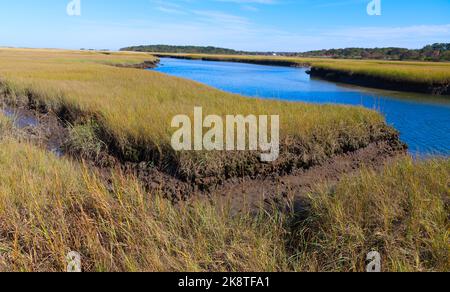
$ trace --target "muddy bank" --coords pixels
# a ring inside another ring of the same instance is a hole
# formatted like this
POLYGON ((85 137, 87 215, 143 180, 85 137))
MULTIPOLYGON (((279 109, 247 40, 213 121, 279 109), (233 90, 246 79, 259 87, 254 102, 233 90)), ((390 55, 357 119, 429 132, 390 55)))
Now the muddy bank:
POLYGON ((290 209, 300 213, 308 205, 308 199, 307 195, 319 184, 327 183, 329 185, 336 185, 344 175, 350 175, 355 174, 363 167, 368 167, 376 170, 380 169, 388 163, 399 157, 406 155, 406 150, 399 148, 387 141, 380 142, 373 143, 362 149, 344 154, 338 155, 320 164, 310 168, 296 171, 289 175, 275 176, 257 179, 246 178, 229 180, 220 186, 211 191, 213 200, 226 204, 231 204, 233 210, 237 212, 247 205, 256 210, 261 206, 276 206, 290 209))
POLYGON ((126 68, 145 69, 151 69, 156 68, 159 64, 159 59, 152 61, 145 61, 141 63, 135 64, 115 64, 114 66, 121 68, 126 68))
POLYGON ((313 77, 324 79, 330 81, 366 87, 388 90, 407 92, 413 92, 437 95, 450 95, 450 83, 440 84, 435 84, 412 82, 389 80, 390 79, 375 76, 371 76, 350 72, 346 72, 337 70, 318 68, 312 67, 308 73, 313 77))
POLYGON ((395 151, 405 151, 408 147, 401 142, 398 131, 388 126, 381 127, 368 127, 365 131, 373 134, 366 137, 349 137, 344 133, 340 133, 336 144, 332 147, 318 137, 310 140, 300 137, 289 137, 280 140, 280 154, 276 161, 268 163, 260 162, 260 153, 253 151, 220 151, 205 153, 178 152, 179 157, 175 160, 177 172, 171 174, 183 181, 193 184, 203 191, 209 191, 231 179, 248 178, 255 180, 261 180, 275 176, 285 176, 303 170, 312 168, 323 164, 337 156, 349 154, 377 143, 387 143, 395 151), (203 163, 206 157, 209 163, 203 163))
POLYGON ((13 128, 11 133, 17 140, 22 141, 30 142, 51 152, 58 156, 62 156, 64 151, 64 146, 67 139, 68 133, 67 129, 59 118, 55 115, 51 113, 43 113, 31 110, 27 108, 23 107, 14 108, 4 104, 0 106, 0 112, 2 113, 12 121, 13 128))
POLYGON ((71 142, 70 131, 71 124, 58 117, 56 113, 45 110, 39 111, 26 105, 17 105, 13 106, 9 103, 3 102, 0 106, 0 112, 11 120, 12 124, 12 129, 6 133, 19 141, 30 143, 61 157, 83 163, 99 174, 107 183, 112 182, 110 174, 114 171, 120 171, 126 175, 133 176, 139 179, 146 190, 152 193, 164 194, 164 196, 174 202, 185 201, 196 192, 197 188, 172 176, 168 175, 161 171, 150 162, 143 162, 137 163, 129 162, 125 162, 105 151, 100 152, 96 157, 87 157, 71 148, 71 142))
POLYGON ((103 153, 101 158, 96 161, 87 161, 88 164, 108 178, 112 170, 119 169, 125 174, 137 177, 146 190, 152 193, 159 193, 173 202, 186 201, 210 198, 213 202, 224 203, 230 203, 235 211, 239 211, 246 203, 256 210, 263 204, 287 207, 292 202, 296 210, 300 209, 304 204, 307 195, 316 184, 327 182, 333 184, 337 183, 343 175, 355 173, 363 166, 378 169, 394 158, 407 154, 406 147, 399 147, 398 142, 388 141, 380 141, 358 150, 336 155, 327 160, 312 166, 281 174, 275 173, 269 173, 264 175, 239 177, 209 181, 208 185, 189 182, 163 172, 149 162, 134 163, 128 162, 123 163, 113 156, 103 153))
MULTIPOLYGON (((206 192, 231 179, 248 177, 252 179, 262 179, 275 175, 279 176, 288 175, 298 170, 307 169, 322 164, 334 156, 354 152, 371 144, 385 141, 398 149, 406 149, 405 145, 401 142, 397 131, 383 123, 368 125, 362 130, 364 134, 351 136, 345 131, 336 132, 337 137, 334 143, 329 143, 326 136, 312 134, 312 138, 304 137, 283 137, 280 142, 280 154, 278 160, 272 163, 264 163, 260 161, 260 153, 255 151, 177 152, 170 148, 154 147, 148 143, 142 143, 136 142, 132 145, 123 145, 112 136, 93 115, 68 106, 58 106, 53 110, 30 92, 25 96, 16 98, 14 103, 7 104, 12 108, 31 111, 31 115, 53 116, 53 120, 57 120, 62 130, 55 130, 51 124, 48 128, 44 123, 42 132, 48 131, 48 135, 61 132, 63 136, 58 143, 62 144, 63 152, 68 154, 72 157, 91 161, 99 168, 120 168, 127 171, 134 171, 148 187, 154 185, 153 177, 157 170, 165 180, 172 177, 176 184, 175 190, 170 185, 169 192, 176 199, 189 197, 190 190, 206 192)), ((8 101, 9 94, 7 89, 4 93, 4 100, 8 101)))
POLYGON ((56 154, 77 161, 83 160, 92 170, 98 172, 107 183, 112 183, 111 173, 118 170, 126 175, 136 177, 148 192, 162 195, 173 202, 186 201, 200 199, 209 199, 220 204, 231 204, 236 213, 245 205, 249 205, 256 210, 262 205, 290 207, 300 211, 307 203, 306 196, 316 184, 326 182, 336 184, 343 175, 354 173, 363 166, 378 168, 398 156, 406 155, 406 147, 395 138, 372 143, 364 148, 336 155, 326 160, 287 172, 263 172, 256 176, 234 177, 210 181, 206 187, 202 183, 188 182, 163 172, 156 166, 149 162, 124 162, 104 150, 94 159, 85 160, 70 149, 68 124, 59 119, 55 113, 49 112, 40 112, 23 106, 15 109, 6 106, 3 110, 5 114, 13 119, 15 127, 14 136, 20 140, 30 142, 56 154))
MULTIPOLYGON (((401 142, 397 131, 383 123, 368 126, 363 129, 364 135, 349 137, 348 132, 337 132, 336 142, 331 145, 319 135, 313 135, 312 139, 298 137, 294 139, 283 138, 280 142, 280 157, 275 163, 262 163, 258 152, 249 151, 194 153, 175 152, 171 149, 159 149, 154 154, 151 145, 137 143, 126 149, 108 133, 97 120, 95 116, 67 106, 60 106, 53 108, 31 92, 12 98, 8 87, 0 87, 0 91, 7 115, 14 110, 17 118, 16 128, 20 128, 20 137, 55 153, 77 160, 84 160, 94 169, 103 174, 106 180, 113 170, 118 170, 138 178, 149 192, 159 192, 174 201, 186 200, 199 195, 209 196, 217 192, 221 193, 224 187, 237 185, 243 180, 258 182, 269 190, 270 184, 279 185, 276 179, 292 175, 321 166, 338 157, 348 155, 371 146, 386 143, 390 148, 389 153, 406 152, 406 146, 401 142)), ((384 159, 382 155, 378 159, 384 159)))

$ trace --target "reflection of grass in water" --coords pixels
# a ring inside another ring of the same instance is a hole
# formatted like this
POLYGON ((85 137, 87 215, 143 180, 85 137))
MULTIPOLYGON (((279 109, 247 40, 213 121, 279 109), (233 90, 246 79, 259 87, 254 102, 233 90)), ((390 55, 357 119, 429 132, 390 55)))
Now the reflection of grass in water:
POLYGON ((359 86, 346 84, 342 83, 336 83, 340 86, 350 90, 361 92, 376 98, 379 98, 406 101, 414 101, 419 103, 428 104, 432 104, 444 106, 450 106, 450 96, 442 96, 426 94, 409 92, 392 91, 388 90, 379 89, 363 87, 359 86))

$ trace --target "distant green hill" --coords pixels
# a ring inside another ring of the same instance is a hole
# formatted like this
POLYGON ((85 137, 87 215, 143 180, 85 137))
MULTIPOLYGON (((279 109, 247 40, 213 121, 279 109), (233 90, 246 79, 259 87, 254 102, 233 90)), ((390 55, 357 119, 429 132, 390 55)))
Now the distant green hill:
POLYGON ((389 47, 391 48, 349 48, 311 51, 302 53, 290 52, 254 52, 238 51, 230 49, 214 47, 210 46, 206 47, 202 46, 181 46, 159 45, 148 45, 128 47, 120 50, 122 51, 130 51, 166 53, 195 54, 209 54, 232 55, 270 55, 306 57, 336 58, 343 59, 364 59, 387 60, 433 61, 450 61, 450 43, 438 43, 419 49, 412 49, 389 47))
POLYGON ((210 46, 206 47, 202 46, 181 46, 159 45, 143 45, 141 46, 135 46, 123 48, 122 47, 121 51, 130 51, 147 52, 170 53, 180 53, 203 54, 223 54, 230 55, 241 54, 243 53, 235 50, 215 47, 210 46))

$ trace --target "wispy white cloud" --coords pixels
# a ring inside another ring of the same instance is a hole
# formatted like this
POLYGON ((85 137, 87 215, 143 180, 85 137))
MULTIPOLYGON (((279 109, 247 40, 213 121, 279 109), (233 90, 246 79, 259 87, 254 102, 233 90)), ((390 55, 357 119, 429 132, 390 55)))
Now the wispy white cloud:
POLYGON ((242 4, 254 3, 255 4, 275 4, 279 2, 280 1, 274 0, 214 0, 217 2, 228 2, 242 4))
POLYGON ((246 18, 227 13, 221 12, 222 11, 200 10, 195 10, 191 11, 193 14, 202 17, 198 20, 204 20, 210 22, 219 23, 226 25, 249 25, 250 21, 246 18))
MULTIPOLYGON (((131 45, 158 43, 180 45, 210 45, 245 50, 270 51, 302 51, 341 47, 373 47, 394 46, 414 48, 435 42, 444 42, 450 40, 450 19, 440 20, 441 24, 429 24, 430 20, 426 18, 392 22, 388 25, 379 18, 374 21, 362 20, 345 22, 354 25, 339 26, 335 21, 326 21, 314 14, 305 21, 298 21, 292 18, 293 6, 300 16, 294 15, 299 19, 309 12, 301 9, 306 2, 312 8, 322 5, 341 6, 365 2, 370 0, 275 0, 149 0, 145 7, 151 9, 152 17, 146 17, 141 13, 103 20, 83 18, 72 18, 58 26, 50 22, 47 26, 28 25, 20 30, 10 28, 19 26, 23 18, 17 16, 0 28, 3 43, 8 45, 18 43, 28 46, 39 44, 70 48, 108 48, 115 49, 131 45), (277 5, 276 13, 269 12, 277 5)), ((365 8, 361 6, 361 14, 365 14, 365 8)))
POLYGON ((290 32, 267 27, 259 27, 248 23, 244 25, 231 25, 224 26, 217 22, 187 21, 179 23, 161 23, 144 21, 126 25, 120 24, 109 24, 105 27, 92 24, 86 24, 88 28, 81 37, 78 29, 70 33, 74 40, 81 39, 86 42, 82 46, 102 48, 114 38, 114 48, 143 44, 203 45, 209 45, 232 48, 241 50, 264 51, 306 51, 310 50, 349 47, 377 47, 392 46, 416 48, 435 42, 440 42, 450 39, 450 24, 442 25, 425 25, 398 27, 361 27, 357 28, 349 27, 322 29, 306 29, 301 32, 290 32), (112 33, 103 33, 107 31, 112 33))

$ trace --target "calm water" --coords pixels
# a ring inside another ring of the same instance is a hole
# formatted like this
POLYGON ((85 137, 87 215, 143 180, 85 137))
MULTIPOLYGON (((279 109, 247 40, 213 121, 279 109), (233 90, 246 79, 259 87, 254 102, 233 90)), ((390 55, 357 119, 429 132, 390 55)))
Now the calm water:
POLYGON ((312 79, 306 74, 305 69, 222 62, 217 62, 161 58, 161 64, 156 71, 201 82, 229 92, 264 98, 275 98, 283 100, 317 103, 332 103, 362 106, 382 112, 386 117, 387 121, 401 132, 402 140, 408 144, 412 153, 422 155, 434 154, 450 156, 450 97, 440 98, 429 96, 362 89, 364 88, 346 86, 320 80, 312 79))

